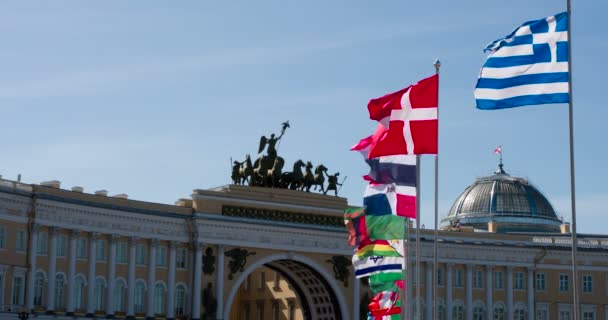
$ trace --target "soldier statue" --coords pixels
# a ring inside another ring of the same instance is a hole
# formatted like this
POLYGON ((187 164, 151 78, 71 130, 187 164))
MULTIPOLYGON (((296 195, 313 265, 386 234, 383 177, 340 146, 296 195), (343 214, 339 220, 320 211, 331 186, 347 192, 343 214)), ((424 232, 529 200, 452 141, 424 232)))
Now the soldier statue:
POLYGON ((328 184, 326 189, 324 192, 326 195, 329 190, 334 190, 336 197, 338 194, 338 187, 336 186, 341 186, 342 184, 343 183, 339 183, 338 180, 339 172, 337 172, 333 175, 331 175, 327 174, 328 180, 328 184))

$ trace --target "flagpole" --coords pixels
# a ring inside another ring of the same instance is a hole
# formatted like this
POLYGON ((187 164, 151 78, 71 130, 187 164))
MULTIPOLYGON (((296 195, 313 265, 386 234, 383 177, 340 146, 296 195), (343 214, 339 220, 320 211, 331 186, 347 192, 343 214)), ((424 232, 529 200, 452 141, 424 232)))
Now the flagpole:
POLYGON ((416 239, 415 258, 415 265, 416 289, 416 318, 420 320, 422 319, 421 304, 421 289, 420 268, 421 264, 420 259, 420 198, 420 187, 421 183, 420 178, 420 155, 416 155, 416 190, 416 230, 415 235, 416 239))
MULTIPOLYGON (((435 186, 434 221, 433 264, 433 275, 431 278, 433 282, 432 286, 433 290, 433 319, 438 319, 437 308, 437 283, 436 279, 438 271, 438 241, 437 243, 438 235, 438 169, 438 152, 435 157, 435 186)), ((435 60, 434 65, 437 76, 438 75, 441 64, 440 60, 435 60)), ((439 106, 437 106, 437 117, 438 121, 437 138, 438 140, 439 134, 439 106)), ((438 87, 438 91, 437 102, 439 102, 439 84, 438 87)))
POLYGON ((573 297, 574 315, 573 320, 579 320, 579 303, 578 284, 577 261, 577 242, 576 219, 575 190, 574 157, 574 150, 573 117, 572 75, 572 48, 571 25, 571 1, 567 0, 567 10, 568 26, 567 30, 568 40, 568 70, 569 108, 569 129, 570 151, 570 169, 571 191, 572 228, 571 230, 572 244, 572 263, 573 285, 573 297))
POLYGON ((409 260, 409 227, 410 219, 405 217, 406 224, 405 225, 405 235, 403 241, 404 263, 404 267, 402 271, 402 275, 404 282, 404 289, 400 298, 401 302, 401 319, 408 319, 409 317, 408 313, 409 307, 409 297, 410 285, 408 284, 409 276, 408 278, 409 260))

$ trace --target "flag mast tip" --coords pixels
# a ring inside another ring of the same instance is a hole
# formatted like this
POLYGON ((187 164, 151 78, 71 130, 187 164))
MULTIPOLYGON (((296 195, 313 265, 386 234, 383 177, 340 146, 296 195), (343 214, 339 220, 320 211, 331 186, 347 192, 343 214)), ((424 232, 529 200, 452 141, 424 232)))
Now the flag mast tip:
POLYGON ((436 73, 439 73, 439 70, 441 66, 441 63, 439 59, 435 59, 434 64, 434 68, 435 66, 436 73))

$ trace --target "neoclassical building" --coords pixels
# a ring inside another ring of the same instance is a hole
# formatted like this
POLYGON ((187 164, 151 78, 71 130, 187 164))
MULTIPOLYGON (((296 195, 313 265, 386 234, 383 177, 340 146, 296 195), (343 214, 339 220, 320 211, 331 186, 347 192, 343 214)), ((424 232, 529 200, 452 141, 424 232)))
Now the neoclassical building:
MULTIPOLYGON (((341 211, 349 205, 344 198, 291 190, 230 185, 210 190, 194 190, 191 196, 170 205, 132 200, 123 194, 110 195, 104 190, 89 193, 78 187, 64 188, 58 181, 30 184, 0 179, 0 319, 17 319, 17 312, 27 311, 38 319, 111 318, 146 319, 303 320, 362 319, 369 296, 365 282, 355 279, 349 261, 354 249, 347 246, 341 211)), ((437 289, 437 309, 440 320, 515 319, 572 319, 572 298, 571 243, 568 225, 560 220, 548 200, 525 179, 510 176, 501 167, 495 174, 478 179, 459 196, 444 219, 439 233, 437 275, 433 277, 433 230, 421 230, 420 271, 412 261, 409 272, 413 316, 420 314, 422 319, 433 319, 433 288, 437 289), (415 295, 417 286, 422 294, 415 295)), ((580 234, 578 248, 578 280, 581 316, 585 320, 608 319, 608 236, 580 234)))

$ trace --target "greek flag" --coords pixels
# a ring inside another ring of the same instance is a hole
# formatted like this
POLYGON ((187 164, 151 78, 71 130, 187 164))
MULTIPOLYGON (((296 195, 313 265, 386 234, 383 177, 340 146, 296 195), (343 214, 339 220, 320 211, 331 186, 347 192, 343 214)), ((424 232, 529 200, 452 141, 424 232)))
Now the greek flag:
POLYGON ((564 12, 544 19, 526 22, 506 37, 495 41, 488 45, 484 51, 491 52, 482 68, 474 93, 478 109, 499 109, 531 105, 569 102, 568 38, 568 14, 564 12))

